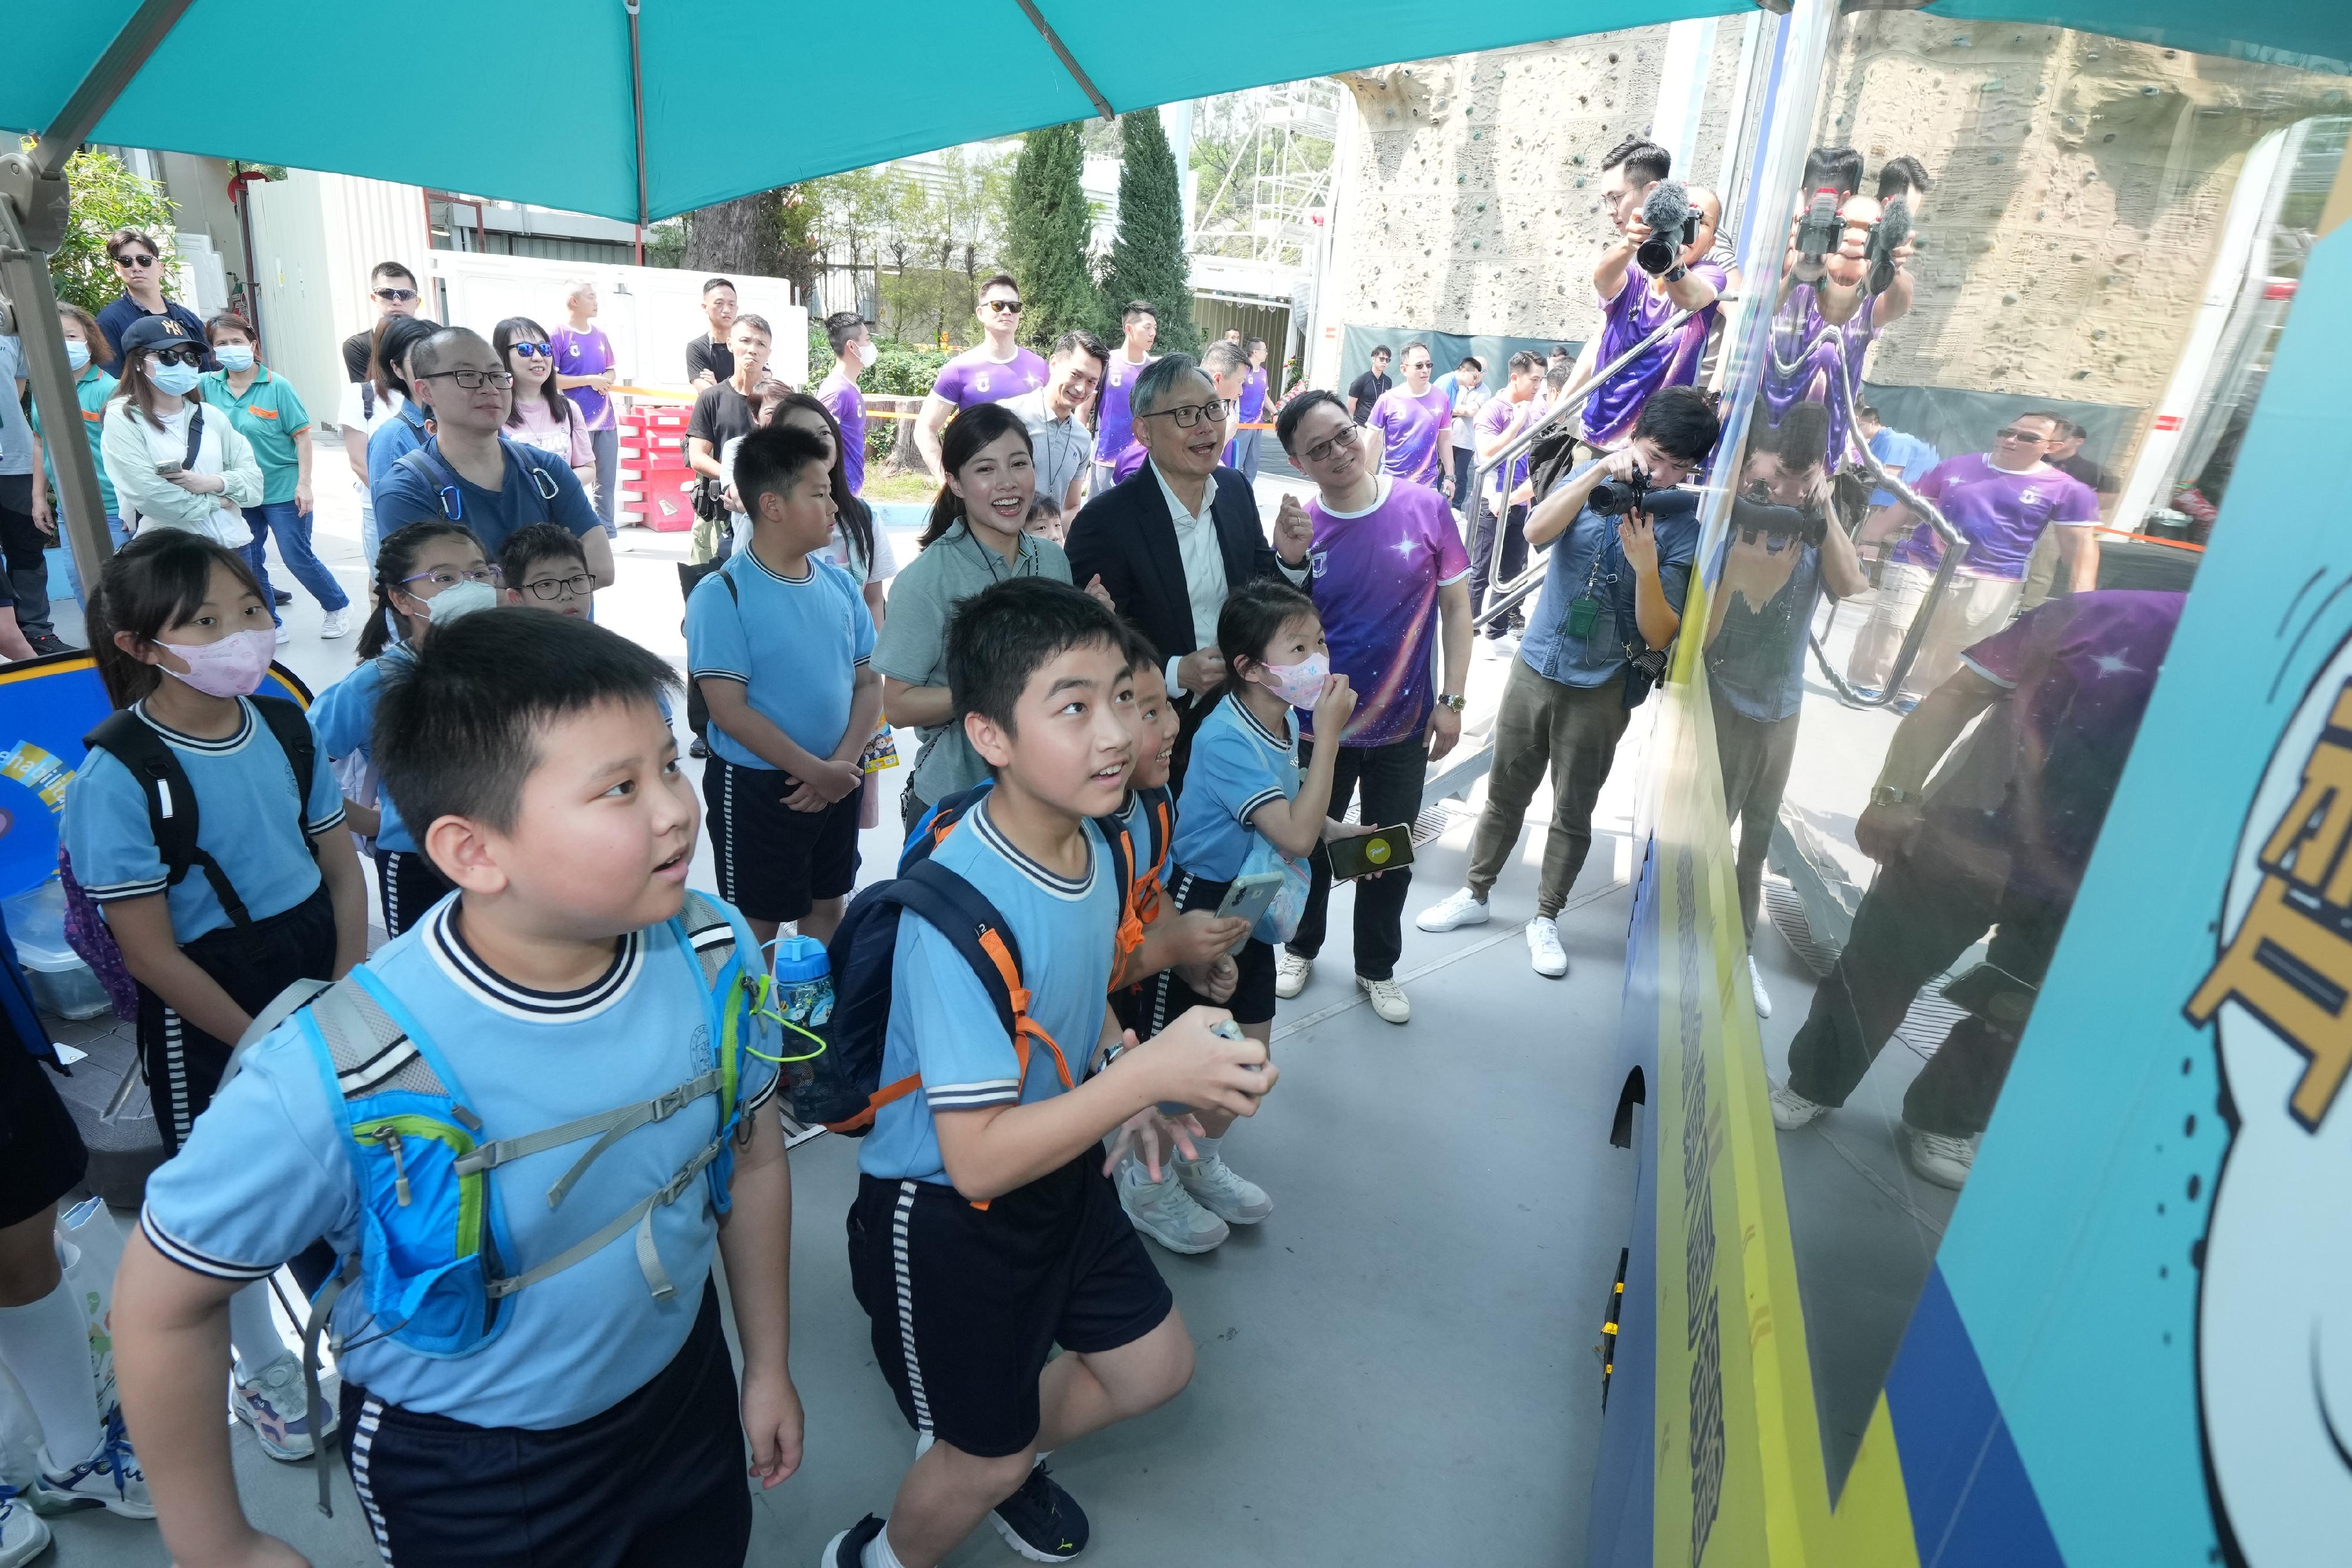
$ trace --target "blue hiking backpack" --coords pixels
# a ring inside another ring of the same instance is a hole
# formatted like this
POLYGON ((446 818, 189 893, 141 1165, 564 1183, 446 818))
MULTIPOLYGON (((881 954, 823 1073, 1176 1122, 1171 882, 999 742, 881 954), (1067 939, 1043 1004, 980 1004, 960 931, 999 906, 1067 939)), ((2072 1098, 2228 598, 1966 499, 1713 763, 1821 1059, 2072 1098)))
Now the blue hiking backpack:
MULTIPOLYGON (((901 915, 911 911, 948 938, 982 982, 1015 1051, 1019 1078, 1024 1079, 1034 1041, 1044 1042, 1066 1087, 1075 1086, 1072 1071, 1060 1045, 1030 1017, 1017 941, 994 905, 965 878, 934 862, 931 853, 991 786, 985 784, 939 801, 918 823, 903 851, 898 876, 856 894, 827 948, 835 990, 835 1008, 804 1077, 787 1081, 786 1091, 794 1118, 847 1136, 864 1136, 880 1108, 919 1088, 919 1077, 912 1074, 886 1084, 881 1082, 901 915)), ((1094 819, 1110 848, 1123 894, 1118 938, 1120 962, 1140 938, 1140 924, 1133 917, 1135 858, 1129 833, 1118 817, 1094 819)))
MULTIPOLYGON (((670 930, 701 977, 715 1064, 655 1097, 551 1127, 516 1134, 488 1128, 474 1112, 448 1060, 365 965, 336 982, 300 981, 262 1011, 237 1044, 240 1052, 299 1012, 304 1039, 329 1081, 349 1159, 359 1179, 362 1214, 359 1249, 318 1291, 304 1331, 303 1374, 312 1409, 320 1408, 320 1346, 341 1294, 356 1285, 364 1290, 373 1338, 387 1338, 425 1357, 458 1358, 480 1351, 505 1329, 510 1297, 581 1262, 632 1231, 646 1285, 656 1301, 676 1294, 653 1242, 652 1214, 684 1197, 700 1179, 717 1213, 728 1211, 733 1140, 741 1117, 738 1089, 758 1017, 773 1017, 768 975, 740 958, 761 951, 750 932, 712 902, 689 890, 670 930), (682 1113, 714 1098, 713 1136, 665 1183, 558 1256, 530 1261, 520 1257, 488 1174, 500 1164, 593 1138, 593 1142, 545 1196, 555 1208, 593 1163, 632 1131, 682 1113)), ((331 1517, 327 1466, 319 1467, 320 1509, 331 1517)))

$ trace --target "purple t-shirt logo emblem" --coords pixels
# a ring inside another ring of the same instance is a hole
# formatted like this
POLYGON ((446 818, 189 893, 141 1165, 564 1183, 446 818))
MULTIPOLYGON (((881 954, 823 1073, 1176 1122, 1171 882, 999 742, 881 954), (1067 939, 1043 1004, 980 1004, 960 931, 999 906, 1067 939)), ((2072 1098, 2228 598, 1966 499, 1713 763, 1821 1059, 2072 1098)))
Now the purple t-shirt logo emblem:
POLYGON ((984 394, 990 391, 990 376, 984 372, 979 372, 973 378, 973 388, 979 392, 984 394))

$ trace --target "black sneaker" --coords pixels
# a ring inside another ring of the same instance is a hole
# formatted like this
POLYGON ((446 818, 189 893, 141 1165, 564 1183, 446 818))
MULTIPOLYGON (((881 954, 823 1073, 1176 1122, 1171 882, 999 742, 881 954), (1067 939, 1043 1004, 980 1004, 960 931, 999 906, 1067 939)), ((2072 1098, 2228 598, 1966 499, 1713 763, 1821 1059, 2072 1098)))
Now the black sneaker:
POLYGON ((820 1562, 819 1568, 859 1568, 865 1546, 881 1534, 885 1526, 885 1520, 869 1514, 856 1526, 838 1534, 829 1542, 820 1562))
POLYGON ((37 655, 47 655, 72 652, 75 648, 53 632, 45 632, 27 635, 27 641, 37 655))
POLYGON ((273 601, 276 605, 281 607, 290 604, 294 597, 290 591, 281 589, 273 588, 273 601))
POLYGON ((995 1528, 1012 1548, 1033 1562, 1059 1563, 1072 1560, 1085 1549, 1090 1535, 1087 1518, 1069 1494, 1051 1479, 1047 1466, 1041 1460, 1015 1492, 997 1505, 991 1517, 995 1528))

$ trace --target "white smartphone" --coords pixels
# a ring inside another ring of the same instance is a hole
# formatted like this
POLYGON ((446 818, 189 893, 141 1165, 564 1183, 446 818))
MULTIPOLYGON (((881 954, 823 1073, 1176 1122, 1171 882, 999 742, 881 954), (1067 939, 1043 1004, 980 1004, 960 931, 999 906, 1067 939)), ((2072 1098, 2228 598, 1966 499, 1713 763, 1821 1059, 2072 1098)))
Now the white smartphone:
MULTIPOLYGON (((1217 910, 1218 918, 1237 916, 1245 919, 1253 930, 1266 913, 1284 883, 1286 877, 1278 871, 1238 877, 1229 886, 1217 910)), ((1246 932, 1228 951, 1237 954, 1250 938, 1246 932)))

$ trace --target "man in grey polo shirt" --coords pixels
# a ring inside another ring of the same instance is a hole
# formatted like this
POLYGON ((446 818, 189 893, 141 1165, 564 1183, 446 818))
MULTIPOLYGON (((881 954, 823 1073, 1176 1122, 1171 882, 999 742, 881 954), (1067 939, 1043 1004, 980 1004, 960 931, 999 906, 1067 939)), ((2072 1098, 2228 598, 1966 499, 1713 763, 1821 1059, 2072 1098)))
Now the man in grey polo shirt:
POLYGON ((1085 484, 1092 461, 1094 435, 1078 413, 1092 399, 1104 372, 1107 352, 1099 339, 1085 329, 1071 329, 1055 340, 1050 358, 1048 378, 1044 385, 1006 402, 1006 406, 1022 419, 1033 441, 1037 497, 1053 502, 1066 517, 1074 514, 1084 497, 1085 484))

